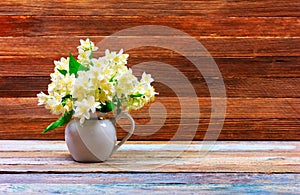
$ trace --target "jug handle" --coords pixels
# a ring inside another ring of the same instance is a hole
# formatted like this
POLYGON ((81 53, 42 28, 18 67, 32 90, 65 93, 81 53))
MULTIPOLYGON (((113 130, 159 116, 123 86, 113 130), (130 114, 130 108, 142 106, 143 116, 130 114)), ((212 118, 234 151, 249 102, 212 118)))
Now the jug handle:
POLYGON ((124 116, 128 118, 131 124, 130 130, 126 136, 116 145, 115 145, 113 150, 112 153, 113 153, 122 145, 131 137, 134 131, 135 127, 135 123, 133 119, 129 113, 125 112, 122 112, 116 116, 115 121, 115 122, 124 116))

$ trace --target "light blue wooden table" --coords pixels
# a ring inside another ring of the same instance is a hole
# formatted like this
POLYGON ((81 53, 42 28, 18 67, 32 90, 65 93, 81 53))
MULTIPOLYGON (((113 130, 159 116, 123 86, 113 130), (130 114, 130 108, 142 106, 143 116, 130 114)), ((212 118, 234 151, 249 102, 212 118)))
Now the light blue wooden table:
POLYGON ((0 145, 0 194, 300 194, 300 142, 219 142, 205 147, 199 142, 188 143, 184 142, 128 142, 105 163, 77 163, 72 160, 63 141, 23 141, 1 140, 0 145))

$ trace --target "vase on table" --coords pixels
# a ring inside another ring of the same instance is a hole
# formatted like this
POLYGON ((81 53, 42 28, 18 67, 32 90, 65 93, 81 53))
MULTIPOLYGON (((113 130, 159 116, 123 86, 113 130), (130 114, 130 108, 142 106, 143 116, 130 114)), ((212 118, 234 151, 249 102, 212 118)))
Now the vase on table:
POLYGON ((78 162, 104 162, 123 144, 131 137, 135 128, 135 124, 133 118, 126 112, 121 112, 115 117, 110 119, 106 119, 103 117, 101 117, 99 113, 91 113, 90 119, 85 120, 85 121, 82 125, 78 119, 74 119, 70 122, 68 124, 65 129, 65 140, 69 151, 73 159, 78 162), (130 130, 126 136, 117 144, 116 127, 116 121, 120 119, 120 118, 128 118, 131 124, 130 130))

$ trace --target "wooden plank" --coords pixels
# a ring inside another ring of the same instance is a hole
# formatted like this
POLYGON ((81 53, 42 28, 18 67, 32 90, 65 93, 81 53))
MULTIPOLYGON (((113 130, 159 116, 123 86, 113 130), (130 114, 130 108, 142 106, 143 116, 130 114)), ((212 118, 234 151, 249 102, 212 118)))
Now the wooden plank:
POLYGON ((257 17, 262 16, 299 16, 300 10, 298 0, 292 0, 285 2, 278 0, 250 1, 241 1, 243 0, 231 1, 218 0, 210 1, 205 0, 195 1, 183 1, 179 0, 173 1, 169 0, 161 1, 146 1, 128 0, 120 2, 118 1, 110 1, 100 2, 96 0, 87 2, 82 0, 78 1, 75 3, 70 0, 65 0, 61 1, 57 0, 51 1, 31 1, 27 0, 25 1, 7 0, 0 3, 0 11, 1 15, 17 15, 21 16, 26 15, 88 15, 98 15, 111 16, 126 15, 130 16, 147 15, 164 16, 168 15, 189 16, 230 16, 236 17, 243 16, 253 16, 257 17))
MULTIPOLYGON (((215 61, 219 68, 223 78, 282 78, 299 77, 300 73, 300 57, 289 57, 269 56, 271 57, 237 58, 214 58, 215 61)), ((4 77, 23 76, 45 76, 49 77, 50 73, 52 73, 54 68, 53 60, 59 60, 61 56, 46 57, 30 56, 0 56, 0 76, 4 77)), ((157 61, 172 65, 185 75, 191 78, 194 77, 201 77, 194 64, 193 64, 184 57, 174 52, 165 50, 159 50, 152 52, 146 50, 136 49, 128 51, 129 55, 128 64, 129 67, 134 67, 134 65, 144 62, 151 61, 157 61)))
POLYGON ((15 184, 11 185, 5 184, 0 184, 0 189, 4 194, 17 193, 26 193, 30 194, 37 191, 44 194, 81 194, 88 193, 95 194, 100 193, 117 194, 121 194, 125 192, 129 194, 142 194, 151 192, 157 194, 166 194, 166 190, 168 193, 181 194, 209 194, 214 193, 221 194, 225 191, 231 194, 240 193, 245 193, 253 194, 251 193, 274 194, 278 193, 283 194, 297 194, 299 185, 292 185, 272 184, 258 185, 254 184, 254 186, 246 184, 242 186, 238 185, 218 184, 209 184, 205 185, 197 184, 187 184, 189 185, 181 184, 158 184, 154 185, 148 184, 142 184, 114 185, 106 184, 108 185, 96 184, 29 184, 15 184))
POLYGON ((2 174, 0 178, 0 193, 17 193, 21 191, 28 194, 33 192, 46 193, 72 193, 70 194, 85 193, 96 194, 100 192, 105 193, 122 193, 126 190, 126 193, 149 193, 149 189, 153 193, 159 193, 163 194, 167 191, 170 193, 192 193, 202 194, 221 193, 227 192, 232 194, 239 193, 262 193, 271 194, 275 193, 290 194, 297 194, 298 190, 300 186, 299 181, 299 174, 260 174, 238 173, 219 173, 215 174, 211 173, 137 173, 133 174, 129 173, 116 174, 104 173, 91 174, 6 174, 2 174))
MULTIPOLYGON (((224 37, 217 38, 211 37, 200 37, 195 37, 210 53, 214 57, 245 57, 268 56, 299 56, 300 52, 299 37, 286 38, 278 37, 249 38, 245 37, 240 38, 224 37)), ((76 37, 52 36, 50 37, 44 36, 42 37, 0 37, 0 56, 36 56, 53 58, 53 56, 59 57, 68 56, 68 52, 77 53, 76 47, 79 45, 79 39, 84 39, 87 37, 76 37)), ((118 39, 118 50, 125 47, 129 44, 140 44, 147 40, 148 44, 153 45, 157 44, 161 45, 162 44, 166 47, 174 46, 173 50, 183 50, 185 56, 207 56, 208 52, 199 51, 195 51, 194 48, 190 47, 186 44, 185 38, 181 38, 181 42, 178 42, 178 37, 166 36, 159 36, 145 37, 132 35, 132 37, 114 37, 118 39), (176 41, 176 45, 172 44, 176 41)), ((104 36, 89 36, 96 44, 102 40, 104 36)), ((148 46, 143 44, 140 46, 148 46)), ((156 32, 160 34, 162 32, 156 32)), ((115 47, 113 44, 111 47, 115 47)))
MULTIPOLYGON (((226 119, 219 136, 215 136, 220 140, 295 140, 299 139, 300 135, 299 129, 300 125, 299 119, 231 119, 226 119)), ((168 140, 173 139, 178 140, 190 140, 191 136, 195 140, 202 140, 206 134, 208 126, 211 122, 207 119, 200 119, 199 123, 196 122, 187 124, 179 124, 181 121, 177 119, 168 118, 163 125, 157 123, 152 124, 148 124, 149 119, 135 118, 137 125, 136 129, 130 140, 168 140), (185 134, 175 139, 174 136, 180 127, 185 133, 185 134), (195 125, 197 128, 197 132, 195 132, 195 125)), ((42 139, 46 140, 53 139, 64 139, 64 127, 62 127, 45 135, 40 134, 42 130, 55 120, 53 119, 20 119, 17 118, 13 119, 0 120, 0 139, 42 139)), ((119 139, 122 139, 127 134, 126 130, 128 126, 122 123, 122 127, 117 127, 117 134, 119 139)))
MULTIPOLYGON (((15 155, 13 156, 20 159, 20 160, 28 158, 29 154, 32 158, 39 158, 37 159, 46 158, 61 159, 66 158, 66 152, 63 150, 60 151, 56 151, 55 153, 50 153, 47 151, 33 151, 35 152, 29 151, 23 151, 18 153, 13 151, 8 151, 4 153, 0 153, 0 157, 4 159, 3 162, 4 164, 8 164, 7 156, 15 155)), ((275 151, 277 152, 270 151, 271 154, 277 156, 277 158, 285 158, 286 156, 286 151, 275 151)), ((242 157, 246 157, 249 155, 254 155, 254 152, 249 152, 249 154, 244 152, 239 152, 235 151, 235 154, 238 156, 242 157)), ((169 151, 170 154, 168 155, 173 155, 175 156, 178 152, 179 151, 169 151)), ((138 151, 137 154, 137 155, 141 157, 142 153, 143 152, 138 151)), ((258 155, 257 153, 257 157, 261 158, 264 155, 259 153, 258 155)), ((291 152, 290 155, 297 155, 296 152, 291 152)), ((152 155, 154 155, 151 153, 146 153, 152 155)), ((182 156, 188 156, 183 154, 182 154, 182 156)), ((180 147, 180 145, 177 145, 177 147, 180 147)))
MULTIPOLYGON (((245 119, 288 119, 299 119, 299 110, 300 102, 299 98, 227 98, 227 112, 226 118, 245 119)), ((37 98, 0 98, 0 116, 5 116, 4 119, 14 119, 18 118, 23 119, 45 119, 49 118, 54 119, 57 117, 52 115, 42 106, 37 106, 37 98)), ((171 97, 157 97, 156 101, 164 105, 168 112, 168 117, 175 118, 181 118, 181 114, 187 118, 197 117, 199 113, 194 113, 192 108, 188 114, 182 111, 179 103, 184 105, 188 104, 191 108, 197 105, 191 102, 192 98, 181 98, 180 102, 177 98, 171 97)), ((210 118, 211 111, 210 98, 198 98, 198 105, 200 106, 201 118, 204 119, 210 118)), ((148 113, 147 107, 139 111, 132 112, 133 116, 137 118, 145 118, 148 113)), ((165 115, 161 109, 154 109, 150 117, 161 117, 165 115)), ((222 117, 222 115, 216 115, 216 117, 222 117)))
POLYGON ((20 174, 16 175, 8 174, 2 174, 0 178, 0 184, 39 184, 43 183, 54 184, 58 184, 62 183, 67 184, 134 184, 250 184, 259 184, 264 185, 268 184, 299 185, 299 174, 268 174, 252 173, 254 174, 246 173, 172 173, 122 173, 124 174, 116 173, 102 173, 80 174, 27 174, 20 174))
POLYGON ((50 141, 0 141, 1 153, 7 156, 0 156, 0 172, 5 173, 23 173, 28 172, 33 173, 48 173, 52 172, 59 173, 83 173, 120 172, 216 172, 230 172, 234 173, 238 172, 269 173, 299 173, 300 170, 299 165, 300 160, 299 151, 300 149, 299 142, 217 142, 212 145, 206 145, 208 148, 203 147, 200 142, 187 143, 181 142, 174 142, 170 143, 164 142, 128 142, 105 163, 79 163, 72 161, 63 142, 55 142, 53 147, 50 141), (31 156, 31 153, 41 152, 52 153, 47 157, 36 158, 31 156), (25 150, 32 152, 26 153, 26 157, 15 157, 15 154, 21 153, 25 150), (53 155, 58 152, 58 156, 53 155))
MULTIPOLYGON (((227 106, 226 119, 220 135, 218 139, 225 140, 231 139, 240 140, 251 140, 255 139, 262 140, 297 140, 300 136, 299 132, 300 124, 299 106, 300 106, 299 98, 227 98, 227 106)), ((179 138, 175 138, 178 140, 203 139, 207 131, 207 128, 210 123, 211 106, 210 105, 210 98, 198 98, 198 102, 200 107, 200 118, 198 113, 194 113, 191 109, 189 113, 184 113, 180 106, 178 98, 166 97, 158 97, 156 101, 164 105, 167 112, 165 115, 160 109, 154 109, 149 116, 148 108, 143 109, 132 113, 137 125, 133 140, 170 140, 178 130, 180 126, 186 133, 179 138)), ((37 98, 0 98, 0 139, 64 139, 64 127, 58 130, 50 133, 46 136, 39 133, 58 117, 50 114, 50 112, 42 107, 37 107, 37 98)), ((118 135, 119 138, 124 137, 127 132, 119 128, 118 135)), ((185 101, 184 105, 188 105, 191 107, 197 106, 190 103, 190 99, 180 100, 185 101)), ((126 130, 126 122, 124 121, 123 126, 126 130)), ((218 120, 211 124, 218 123, 218 120)))
MULTIPOLYGON (((300 71, 299 62, 300 57, 290 58, 261 58, 257 59, 247 58, 240 59, 236 58, 227 59, 223 58, 216 59, 217 63, 221 62, 219 66, 224 79, 228 97, 299 97, 299 90, 297 90, 300 71)), ((47 91, 47 86, 50 81, 49 75, 53 70, 53 65, 51 60, 47 60, 49 65, 29 65, 30 61, 25 61, 23 66, 18 65, 17 71, 14 71, 17 65, 11 65, 4 59, 0 72, 8 76, 0 77, 0 95, 3 97, 26 97, 34 96, 41 91, 47 91), (22 73, 29 76, 11 76, 22 73), (45 76, 36 76, 41 74, 45 76)), ((206 83, 199 71, 196 67, 185 59, 179 57, 171 60, 162 60, 162 62, 171 64, 185 75, 193 85, 199 97, 203 97, 210 96, 206 83)), ((175 96, 174 92, 164 85, 157 83, 154 84, 159 91, 161 96, 175 96)), ((147 71, 154 72, 153 76, 159 77, 168 74, 164 71, 156 72, 156 66, 148 66, 147 71)), ((131 61, 129 66, 143 61, 137 60, 139 56, 134 56, 134 62, 131 61)), ((177 88, 185 89, 185 84, 180 83, 176 83, 177 88)), ((17 58, 15 63, 27 58, 17 58)), ((152 60, 148 57, 141 60, 152 60)), ((189 91, 186 95, 190 95, 189 91)), ((156 61, 156 58, 151 59, 156 61)))
MULTIPOLYGON (((269 150, 269 152, 282 153, 289 151, 288 153, 298 152, 299 146, 299 141, 235 141, 231 142, 227 141, 216 141, 210 149, 212 151, 236 151, 234 152, 243 151, 254 151, 252 152, 269 150)), ((47 153, 47 151, 52 151, 66 153, 67 147, 64 141, 27 140, 0 140, 0 152, 4 152, 4 157, 8 157, 6 152, 18 152, 22 155, 23 152, 46 152, 46 155, 52 155, 47 153)), ((127 141, 125 145, 121 146, 125 148, 138 151, 142 151, 146 149, 153 150, 157 150, 166 145, 164 144, 171 144, 170 147, 163 148, 169 150, 169 152, 173 151, 177 152, 177 150, 184 148, 193 151, 200 151, 203 149, 201 143, 203 142, 195 141, 191 142, 185 141, 176 141, 172 142, 162 141, 127 141), (186 145, 189 145, 188 149, 186 145)))
POLYGON ((204 36, 221 37, 225 36, 234 37, 298 37, 300 34, 299 30, 300 24, 297 17, 226 17, 214 17, 210 18, 199 16, 188 16, 165 16, 159 18, 155 16, 76 16, 32 16, 28 17, 20 16, 0 16, 0 27, 1 29, 0 36, 4 37, 11 36, 15 37, 22 36, 30 37, 39 36, 54 36, 58 35, 63 36, 82 36, 82 31, 87 36, 108 36, 118 31, 135 26, 144 25, 162 25, 175 28, 183 31, 192 36, 204 36), (240 28, 231 28, 237 26, 240 28))
MULTIPOLYGON (((222 78, 225 84, 227 97, 231 98, 235 97, 239 98, 243 97, 252 98, 294 98, 300 97, 300 87, 298 84, 300 81, 300 77, 292 78, 245 78, 222 78)), ((200 75, 200 72, 196 72, 192 73, 188 73, 183 77, 190 80, 188 83, 176 81, 171 77, 163 79, 173 85, 169 86, 158 82, 153 83, 154 88, 159 91, 159 96, 164 97, 175 97, 177 96, 172 89, 176 86, 176 90, 180 91, 185 97, 191 97, 196 93, 198 97, 210 97, 210 93, 208 89, 207 83, 210 84, 210 89, 219 89, 218 85, 214 84, 214 77, 212 78, 207 77, 206 80, 200 75), (192 85, 192 90, 187 90, 187 85, 192 85)), ((42 91, 47 92, 48 86, 50 82, 50 77, 28 77, 21 76, 17 77, 0 77, 0 97, 33 97, 42 91)), ((156 66, 148 68, 148 72, 153 72, 152 76, 155 78, 161 78, 169 74, 167 71, 155 71, 156 66)))

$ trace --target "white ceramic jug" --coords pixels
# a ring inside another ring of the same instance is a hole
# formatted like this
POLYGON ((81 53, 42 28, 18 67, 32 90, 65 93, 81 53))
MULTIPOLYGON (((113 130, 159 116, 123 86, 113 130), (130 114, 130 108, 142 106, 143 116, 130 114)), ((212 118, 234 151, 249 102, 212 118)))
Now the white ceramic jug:
POLYGON ((131 137, 135 128, 135 123, 132 117, 126 112, 122 112, 113 119, 100 120, 96 113, 91 113, 91 116, 89 120, 85 120, 84 124, 80 124, 79 120, 75 119, 70 122, 66 127, 65 132, 65 140, 70 153, 72 157, 75 161, 82 162, 101 162, 105 161, 126 141, 131 137), (131 124, 130 130, 126 136, 116 145, 117 140, 116 131, 115 125, 117 120, 124 117, 128 118, 131 124))

